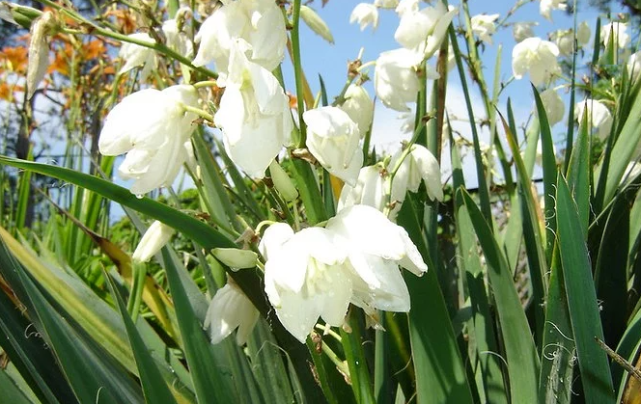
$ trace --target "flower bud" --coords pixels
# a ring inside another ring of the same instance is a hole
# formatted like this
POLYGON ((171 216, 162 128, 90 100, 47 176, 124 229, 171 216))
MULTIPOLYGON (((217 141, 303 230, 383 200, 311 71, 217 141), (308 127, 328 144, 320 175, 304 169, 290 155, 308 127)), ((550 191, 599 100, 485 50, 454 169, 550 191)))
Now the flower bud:
POLYGON ((131 259, 143 262, 147 262, 166 245, 174 233, 174 229, 158 221, 154 221, 150 227, 146 231, 133 254, 131 259))
POLYGON ((30 7, 2 1, 4 2, 0 2, 0 19, 2 19, 13 24, 19 25, 27 29, 29 29, 34 20, 42 15, 42 11, 30 7))
POLYGON ((211 251, 214 257, 224 264, 234 269, 241 269, 252 268, 256 266, 258 258, 257 254, 250 250, 244 250, 233 248, 216 248, 211 251))
POLYGON ((298 192, 296 188, 291 180, 287 174, 279 164, 274 159, 269 167, 271 177, 275 187, 286 201, 291 201, 295 200, 298 196, 298 192))
POLYGON ((332 34, 329 28, 322 18, 312 9, 302 4, 300 11, 300 15, 303 20, 308 26, 313 31, 331 44, 334 44, 334 39, 332 34))
POLYGON ((29 99, 32 97, 39 83, 45 76, 49 62, 49 43, 47 38, 55 23, 55 19, 52 12, 48 11, 43 13, 40 17, 35 20, 31 28, 31 37, 28 52, 29 61, 27 71, 27 95, 29 99))

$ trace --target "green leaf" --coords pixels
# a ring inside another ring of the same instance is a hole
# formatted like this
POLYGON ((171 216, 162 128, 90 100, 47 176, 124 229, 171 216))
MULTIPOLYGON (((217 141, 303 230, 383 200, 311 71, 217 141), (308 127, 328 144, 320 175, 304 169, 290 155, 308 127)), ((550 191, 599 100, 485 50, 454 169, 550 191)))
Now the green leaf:
POLYGON ((351 383, 357 403, 362 404, 374 404, 373 386, 370 380, 370 375, 367 360, 366 362, 363 347, 364 341, 362 335, 361 325, 355 312, 351 310, 346 319, 346 323, 351 330, 348 332, 342 327, 340 332, 351 379, 351 383))
POLYGON ((165 265, 167 279, 173 299, 179 326, 184 345, 185 356, 193 379, 196 395, 200 404, 211 403, 230 403, 238 401, 234 396, 229 375, 226 376, 218 366, 211 351, 211 347, 202 327, 195 315, 177 268, 175 267, 171 256, 167 248, 163 248, 162 254, 165 265))
POLYGON ((25 395, 16 385, 12 380, 7 374, 5 370, 0 368, 0 391, 2 391, 2 400, 8 403, 17 404, 32 404, 31 402, 25 395))
POLYGON ((0 155, 0 163, 60 179, 97 193, 113 201, 133 209, 154 219, 160 221, 182 233, 208 250, 218 247, 236 248, 233 242, 210 226, 194 218, 146 197, 139 198, 132 194, 126 189, 103 179, 66 168, 16 159, 0 155))
POLYGON ((490 282, 493 292, 501 328, 510 383, 510 395, 513 402, 518 403, 532 403, 539 402, 537 380, 540 365, 538 355, 527 320, 513 282, 512 275, 489 226, 478 207, 464 189, 458 189, 457 194, 463 199, 468 211, 486 260, 490 282))
POLYGON ((428 272, 420 278, 406 271, 404 275, 410 294, 412 308, 409 313, 409 331, 416 377, 416 391, 418 403, 437 403, 450 402, 462 404, 473 403, 472 395, 468 382, 462 358, 438 281, 436 272, 430 263, 427 247, 415 213, 412 198, 408 195, 398 215, 398 223, 405 228, 427 263, 429 268, 428 272))
POLYGON ((113 280, 106 273, 102 273, 108 281, 109 288, 115 302, 119 309, 124 322, 132 349, 133 354, 138 368, 141 382, 146 402, 156 404, 176 404, 176 401, 170 391, 147 348, 136 327, 129 315, 126 306, 117 290, 113 280))
MULTIPOLYGON (((121 403, 125 404, 142 403, 143 399, 140 389, 133 381, 123 367, 119 366, 112 357, 85 334, 70 318, 64 311, 58 312, 49 303, 20 265, 13 265, 22 287, 28 295, 35 311, 29 314, 38 318, 40 324, 38 330, 44 337, 50 347, 54 352, 76 396, 81 403, 121 403)), ((3 242, 1 250, 5 251, 6 247, 3 242)))
POLYGON ((603 340, 603 333, 594 283, 592 277, 590 261, 579 217, 577 213, 577 206, 573 200, 565 178, 559 176, 556 195, 557 205, 556 214, 558 222, 557 234, 567 294, 569 311, 583 385, 585 399, 587 403, 614 403, 613 389, 607 356, 594 340, 596 338, 603 340))

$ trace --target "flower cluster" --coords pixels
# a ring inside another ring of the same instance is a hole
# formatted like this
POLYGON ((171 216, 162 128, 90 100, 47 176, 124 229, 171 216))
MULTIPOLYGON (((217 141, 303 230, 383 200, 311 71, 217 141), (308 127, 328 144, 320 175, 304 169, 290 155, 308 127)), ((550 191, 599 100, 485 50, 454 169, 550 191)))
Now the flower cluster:
POLYGON ((274 224, 266 230, 259 248, 267 260, 265 266, 265 289, 279 319, 286 329, 303 343, 320 317, 330 326, 342 326, 350 303, 370 313, 377 309, 390 311, 407 312, 410 308, 409 293, 399 269, 399 265, 419 276, 428 269, 419 252, 403 228, 392 223, 380 212, 368 206, 355 205, 340 212, 326 223, 325 228, 316 227, 304 229, 296 233, 286 223, 274 224))

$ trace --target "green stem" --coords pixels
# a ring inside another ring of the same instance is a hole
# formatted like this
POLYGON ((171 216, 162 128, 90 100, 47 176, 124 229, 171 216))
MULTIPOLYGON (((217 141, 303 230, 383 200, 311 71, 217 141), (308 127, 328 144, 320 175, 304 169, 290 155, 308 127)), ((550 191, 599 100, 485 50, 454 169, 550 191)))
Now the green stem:
POLYGON ((300 18, 301 0, 294 0, 293 7, 293 17, 291 35, 295 83, 297 98, 297 107, 299 119, 299 125, 300 133, 298 141, 298 147, 305 147, 306 141, 306 126, 303 119, 304 105, 304 92, 302 78, 302 69, 300 51, 300 37, 299 32, 300 18))
POLYGON ((214 119, 212 115, 201 109, 193 107, 183 104, 182 107, 183 107, 185 111, 191 112, 213 123, 214 119))

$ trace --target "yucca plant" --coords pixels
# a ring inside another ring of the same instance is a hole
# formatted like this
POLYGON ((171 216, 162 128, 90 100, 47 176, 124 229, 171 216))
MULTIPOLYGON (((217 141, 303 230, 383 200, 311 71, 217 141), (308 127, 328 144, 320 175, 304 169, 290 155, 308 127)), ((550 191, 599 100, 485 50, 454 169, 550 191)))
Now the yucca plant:
MULTIPOLYGON (((2 1, 2 17, 30 29, 28 66, 0 73, 22 77, 5 101, 28 113, 32 97, 42 97, 62 82, 61 123, 69 137, 60 164, 40 161, 33 154, 12 156, 9 148, 1 155, 3 191, 0 242, 0 402, 27 403, 579 403, 639 402, 641 226, 639 153, 641 106, 638 53, 632 54, 625 21, 597 22, 588 71, 580 67, 591 37, 589 24, 574 24, 573 30, 555 32, 553 42, 534 37, 529 24, 514 26, 513 79, 501 84, 501 45, 490 82, 484 75, 484 49, 527 1, 518 1, 508 15, 470 15, 467 2, 419 7, 418 1, 377 1, 355 7, 351 22, 377 25, 379 9, 396 7, 400 20, 395 36, 401 47, 381 54, 375 62, 350 61, 344 86, 331 103, 322 77, 315 95, 302 66, 301 24, 333 43, 329 27, 314 10, 300 1, 244 0, 218 2, 112 3, 87 16, 67 2, 41 1, 43 11, 2 1), (382 108, 414 112, 403 146, 390 156, 372 146, 374 103, 366 90, 371 77, 382 108), (533 114, 523 131, 517 124, 512 100, 504 99, 503 88, 526 76, 530 79, 533 114), (457 78, 464 93, 469 129, 454 123, 447 111, 448 85, 457 78), (552 127, 564 119, 565 100, 555 86, 564 75, 570 108, 565 125, 565 150, 556 154, 552 127), (177 174, 184 167, 193 189, 177 191, 177 174), (452 172, 444 186, 440 168, 447 152, 452 172), (486 118, 481 118, 470 94, 478 89, 486 118), (281 65, 289 53, 294 77, 286 77, 281 65), (464 175, 468 151, 473 155, 474 176, 464 175), (54 50, 56 59, 48 76, 45 69, 54 50), (129 181, 126 188, 115 183, 115 177, 129 181), (471 178, 479 184, 473 190, 465 185, 471 178)), ((541 2, 541 14, 547 18, 565 2, 541 2)), ((27 115, 18 135, 28 140, 34 115, 27 115)))

